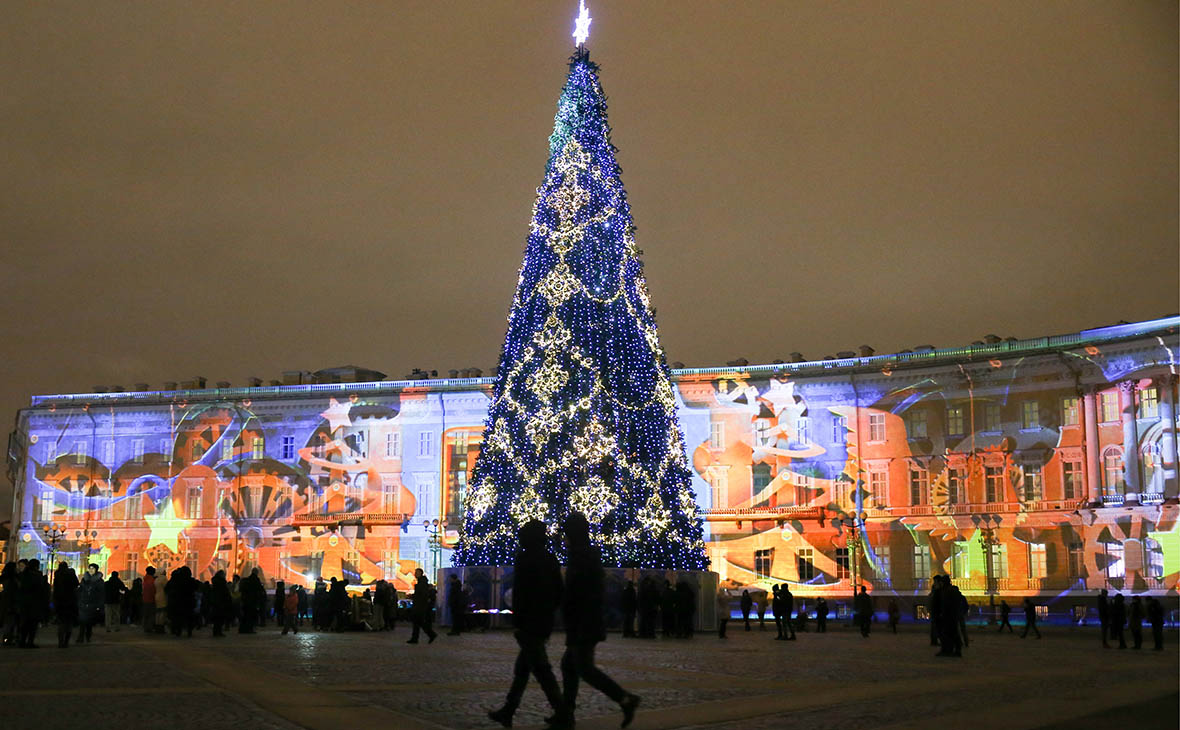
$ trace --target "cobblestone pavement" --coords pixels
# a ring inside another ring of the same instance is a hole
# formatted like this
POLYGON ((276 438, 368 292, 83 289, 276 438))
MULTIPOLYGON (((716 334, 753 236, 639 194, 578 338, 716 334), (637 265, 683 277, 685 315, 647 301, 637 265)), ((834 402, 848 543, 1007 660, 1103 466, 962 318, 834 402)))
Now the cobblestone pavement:
MULTIPOLYGON (((1166 652, 1102 650, 1095 630, 1048 628, 1042 641, 976 629, 963 660, 937 658, 920 628, 865 638, 841 625, 825 635, 801 634, 796 642, 773 642, 771 632, 732 630, 726 642, 705 634, 691 640, 624 640, 615 635, 599 647, 599 664, 624 687, 644 697, 634 728, 838 728, 1000 726, 1012 728, 1109 726, 1114 723, 1176 728, 1180 661, 1175 632, 1169 632, 1166 652)), ((207 630, 188 640, 129 631, 96 634, 93 644, 58 650, 52 630, 43 630, 40 650, 0 649, 0 694, 5 728, 171 728, 332 728, 383 725, 396 728, 491 728, 484 713, 502 702, 515 652, 513 639, 506 631, 441 637, 433 644, 406 645, 407 627, 393 633, 338 634, 307 632, 285 637, 270 627, 257 634, 213 640, 207 630)), ((579 728, 618 727, 617 707, 584 685, 578 701, 579 728)), ((515 720, 518 727, 539 727, 549 708, 533 684, 515 720)), ((558 664, 563 636, 556 635, 550 645, 551 661, 558 664)))

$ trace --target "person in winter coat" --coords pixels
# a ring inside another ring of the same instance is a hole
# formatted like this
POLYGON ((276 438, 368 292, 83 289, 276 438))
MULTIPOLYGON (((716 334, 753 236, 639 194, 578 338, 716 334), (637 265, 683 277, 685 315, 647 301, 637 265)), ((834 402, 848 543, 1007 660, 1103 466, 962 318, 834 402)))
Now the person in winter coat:
POLYGON ((1110 611, 1110 623, 1109 628, 1111 640, 1117 639, 1119 644, 1118 649, 1127 649, 1124 631, 1126 620, 1126 606, 1124 597, 1120 594, 1116 594, 1113 600, 1110 611))
MULTIPOLYGON (((730 598, 725 589, 719 588, 716 595, 716 609, 718 625, 718 638, 725 639, 727 625, 729 621, 731 609, 730 604, 730 598)), ((776 613, 776 622, 778 621, 778 617, 776 613)))
POLYGON ((19 585, 17 567, 16 562, 7 562, 0 573, 0 636, 5 646, 16 645, 16 640, 18 623, 19 585))
POLYGON ((868 637, 870 633, 872 619, 873 609, 871 600, 866 591, 866 587, 862 585, 859 592, 854 599, 854 610, 856 622, 859 626, 862 637, 868 637))
POLYGON ((825 598, 821 597, 817 600, 816 607, 817 629, 817 633, 826 633, 826 628, 827 618, 829 614, 829 608, 825 598))
POLYGON ((153 622, 153 633, 164 633, 168 615, 167 608, 167 576, 163 573, 158 575, 155 581, 155 601, 156 607, 153 622))
POLYGON ((794 609, 794 597, 789 589, 789 585, 784 583, 779 585, 780 600, 782 604, 783 614, 783 640, 797 640, 794 625, 791 620, 791 616, 794 609))
POLYGON ((224 637, 223 628, 231 621, 233 607, 231 594, 224 570, 218 570, 212 580, 209 594, 210 610, 210 618, 213 628, 213 637, 224 637))
POLYGON ((285 604, 287 593, 285 582, 282 580, 276 580, 272 604, 274 617, 277 624, 282 625, 285 620, 285 604))
POLYGON ((1096 601, 1099 619, 1102 643, 1104 648, 1110 648, 1108 641, 1110 626, 1110 603, 1107 589, 1101 589, 1096 601))
POLYGON ((897 627, 900 620, 900 610, 899 605, 896 599, 891 597, 888 603, 888 617, 889 623, 892 633, 897 634, 897 627))
POLYGON ((635 637, 635 621, 638 604, 637 593, 635 585, 633 581, 627 581, 625 586, 621 594, 621 612, 623 617, 622 634, 625 637, 635 637))
POLYGON ((241 620, 239 626, 239 633, 244 634, 255 633, 255 626, 258 616, 258 605, 265 600, 265 590, 262 585, 259 575, 259 569, 254 568, 249 576, 241 580, 240 584, 241 602, 241 620))
POLYGON ((121 606, 124 593, 128 590, 116 571, 112 571, 104 585, 105 632, 118 631, 121 621, 121 606))
POLYGON ((62 561, 55 572, 52 592, 54 608, 58 630, 58 648, 68 648, 73 626, 78 616, 78 580, 74 570, 68 566, 67 562, 62 561))
POLYGON ((424 631, 428 637, 428 644, 433 642, 437 637, 437 633, 432 629, 433 615, 436 597, 435 589, 429 582, 421 568, 416 568, 415 573, 417 577, 413 594, 413 602, 412 609, 413 625, 411 637, 406 643, 417 644, 419 640, 419 632, 424 631))
POLYGON ((512 727, 512 718, 519 705, 531 674, 537 679, 554 712, 554 719, 559 726, 572 724, 572 712, 566 706, 548 659, 545 645, 553 629, 555 612, 560 603, 563 590, 562 578, 558 561, 548 548, 546 526, 538 520, 530 520, 519 531, 513 578, 513 623, 519 651, 514 665, 513 678, 504 706, 488 713, 490 718, 506 727, 512 727))
POLYGON ((299 598, 296 586, 292 585, 287 595, 284 599, 282 610, 282 614, 283 628, 281 633, 284 635, 290 631, 296 635, 298 632, 297 622, 299 610, 298 604, 299 598))
POLYGON ((47 584, 40 570, 39 560, 31 558, 23 572, 19 573, 19 602, 18 607, 20 624, 18 645, 24 648, 36 648, 35 639, 37 628, 46 615, 46 610, 49 600, 47 584))
POLYGON ((1144 616, 1144 608, 1140 596, 1135 596, 1131 599, 1129 614, 1129 627, 1133 642, 1132 648, 1137 650, 1141 649, 1143 636, 1142 627, 1144 616))
POLYGON ((1157 599, 1149 596, 1146 611, 1149 622, 1152 628, 1152 632, 1154 645, 1153 649, 1157 651, 1163 651, 1164 608, 1161 602, 1157 599))
POLYGON ((447 586, 447 603, 451 617, 452 627, 448 635, 455 636, 460 635, 465 627, 465 617, 467 606, 467 597, 463 590, 461 583, 457 575, 451 574, 447 586))
POLYGON ((768 605, 767 593, 763 592, 758 592, 753 598, 757 613, 760 631, 765 629, 764 621, 768 605))
POLYGON ((314 589, 312 601, 312 618, 313 626, 318 630, 325 630, 328 626, 329 622, 327 617, 329 613, 328 588, 321 578, 317 578, 314 589))
MULTIPOLYGON (((563 614, 566 633, 566 649, 561 662, 565 706, 570 715, 570 728, 580 680, 601 691, 620 706, 623 713, 622 727, 628 727, 640 702, 640 697, 625 691, 594 664, 595 645, 605 639, 604 611, 605 575, 599 550, 590 543, 589 524, 584 514, 574 512, 565 519, 563 530, 568 555, 563 605, 563 614)), ((555 723, 553 727, 562 727, 561 723, 555 723)))
POLYGON ((168 614, 171 632, 174 637, 179 637, 184 629, 188 638, 191 638, 195 622, 197 585, 188 566, 183 566, 174 570, 166 587, 168 614))
POLYGON ((1025 626, 1019 638, 1025 638, 1030 630, 1034 633, 1037 639, 1041 638, 1040 632, 1036 625, 1037 616, 1036 615, 1036 607, 1030 598, 1026 597, 1023 602, 1023 607, 1025 615, 1025 626))
POLYGON ((76 643, 86 643, 92 640, 93 626, 102 619, 105 601, 105 587, 102 576, 97 564, 90 563, 80 583, 78 591, 78 616, 79 630, 76 643))
POLYGON ((748 590, 743 590, 740 600, 740 608, 744 623, 745 631, 751 631, 750 620, 750 614, 753 607, 753 600, 748 590))

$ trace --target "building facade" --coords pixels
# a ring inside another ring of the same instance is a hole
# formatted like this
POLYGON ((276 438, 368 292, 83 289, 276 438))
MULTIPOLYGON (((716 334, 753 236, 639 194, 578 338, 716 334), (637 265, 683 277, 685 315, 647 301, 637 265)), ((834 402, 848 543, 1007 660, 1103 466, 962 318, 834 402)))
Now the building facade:
MULTIPOLYGON (((977 605, 1032 596, 1056 613, 1072 613, 1099 589, 1175 597, 1180 571, 1177 470, 1178 317, 1027 340, 992 341, 961 348, 755 366, 675 370, 677 400, 699 507, 705 512, 710 568, 732 584, 789 583, 797 597, 848 598, 854 585, 865 584, 878 599, 895 595, 918 615, 932 575, 945 572, 977 605)), ((148 564, 167 571, 185 563, 201 578, 259 567, 268 579, 310 584, 320 575, 366 584, 384 577, 406 590, 415 568, 446 568, 461 525, 467 481, 480 452, 492 378, 38 396, 19 414, 8 457, 17 482, 9 554, 141 574, 148 564)))

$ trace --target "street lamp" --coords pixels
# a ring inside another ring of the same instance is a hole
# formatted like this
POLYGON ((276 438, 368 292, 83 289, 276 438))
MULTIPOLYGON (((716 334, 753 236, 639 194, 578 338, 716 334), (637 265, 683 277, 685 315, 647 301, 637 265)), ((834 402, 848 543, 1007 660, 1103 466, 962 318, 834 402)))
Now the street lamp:
POLYGON ((861 513, 859 517, 855 515, 836 518, 835 522, 841 531, 846 527, 849 531, 847 541, 850 565, 850 578, 854 594, 859 584, 859 564, 860 534, 865 514, 861 513))
POLYGON ((50 582, 55 571, 54 563, 57 551, 57 545, 66 534, 64 527, 58 524, 43 524, 41 528, 47 542, 49 549, 48 565, 46 567, 46 572, 49 576, 50 582))
POLYGON ((432 562, 432 571, 436 585, 438 581, 438 577, 437 573, 441 559, 442 545, 442 536, 447 524, 447 520, 432 519, 434 520, 423 520, 423 526, 428 533, 427 542, 431 552, 432 562))
POLYGON ((83 562, 80 566, 81 570, 80 572, 84 572, 89 562, 89 558, 92 551, 92 546, 98 535, 98 530, 85 531, 83 530, 75 530, 76 541, 79 546, 79 559, 83 562), (83 549, 86 553, 83 559, 83 549))
POLYGON ((982 528, 980 526, 981 540, 985 553, 985 574, 986 590, 989 600, 990 614, 988 618, 988 624, 992 626, 995 622, 995 614, 996 610, 995 603, 996 581, 993 571, 993 555, 995 546, 1000 542, 994 533, 999 521, 999 516, 986 514, 981 517, 982 528))

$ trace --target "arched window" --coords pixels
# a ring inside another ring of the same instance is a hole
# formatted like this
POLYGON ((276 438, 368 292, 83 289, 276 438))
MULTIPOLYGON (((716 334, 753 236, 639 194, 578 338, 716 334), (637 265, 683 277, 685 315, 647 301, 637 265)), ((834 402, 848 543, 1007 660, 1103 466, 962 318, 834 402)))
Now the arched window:
POLYGON ((1157 441, 1142 444, 1141 450, 1141 462, 1143 474, 1143 491, 1147 494, 1158 494, 1162 495, 1164 475, 1162 468, 1162 455, 1161 444, 1157 441))
POLYGON ((1104 450, 1102 457, 1103 467, 1103 496, 1113 496, 1125 494, 1123 455, 1122 447, 1117 446, 1111 446, 1104 450))

